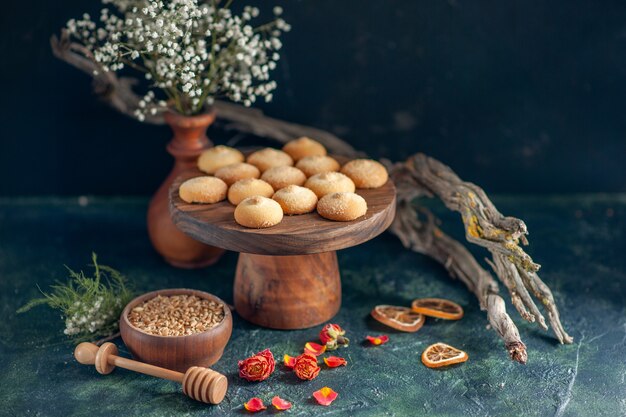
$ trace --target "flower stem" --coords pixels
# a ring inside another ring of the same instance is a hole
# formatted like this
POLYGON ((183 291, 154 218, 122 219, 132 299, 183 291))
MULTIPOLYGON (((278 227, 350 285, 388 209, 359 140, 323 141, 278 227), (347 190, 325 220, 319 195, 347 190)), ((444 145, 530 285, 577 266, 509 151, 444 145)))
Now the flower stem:
POLYGON ((100 346, 105 343, 120 337, 120 332, 117 332, 113 334, 98 340, 93 343, 97 345, 98 346, 100 346))

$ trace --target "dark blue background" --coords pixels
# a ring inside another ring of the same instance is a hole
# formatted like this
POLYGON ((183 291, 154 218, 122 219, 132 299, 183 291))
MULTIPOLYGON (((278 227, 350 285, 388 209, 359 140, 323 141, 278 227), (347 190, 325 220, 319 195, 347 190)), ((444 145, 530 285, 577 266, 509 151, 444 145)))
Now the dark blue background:
MULTIPOLYGON (((279 83, 274 102, 262 108, 273 116, 330 130, 374 156, 401 159, 420 150, 449 163, 461 176, 483 186, 488 192, 504 193, 626 191, 626 2, 577 0, 545 1, 489 1, 293 0, 280 2, 293 29, 284 39, 283 60, 274 75, 279 83)), ((2 4, 0 45, 2 92, 0 96, 0 195, 35 194, 150 194, 166 175, 171 161, 163 149, 170 135, 167 127, 146 126, 114 112, 93 98, 88 77, 54 58, 49 49, 49 35, 57 33, 67 20, 88 11, 95 15, 100 2, 34 0, 2 4)), ((232 134, 213 130, 209 133, 218 143, 232 134)), ((269 16, 272 2, 263 2, 263 16, 269 16)))

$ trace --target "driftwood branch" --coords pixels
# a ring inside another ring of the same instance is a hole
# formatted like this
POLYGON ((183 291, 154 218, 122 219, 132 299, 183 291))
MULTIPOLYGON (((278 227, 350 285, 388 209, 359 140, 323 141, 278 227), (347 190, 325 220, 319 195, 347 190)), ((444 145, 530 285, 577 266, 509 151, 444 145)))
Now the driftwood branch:
POLYGON ((322 143, 335 154, 346 156, 364 156, 364 153, 358 151, 346 142, 329 132, 311 127, 292 123, 269 117, 263 114, 261 110, 251 108, 247 108, 240 105, 222 101, 216 101, 214 107, 216 108, 217 118, 226 121, 226 128, 262 137, 272 139, 284 143, 297 137, 304 136, 315 138, 322 143))
POLYGON ((476 260, 462 244, 444 233, 437 225, 440 221, 428 210, 414 205, 415 199, 423 196, 432 197, 432 193, 413 178, 413 172, 403 164, 398 164, 390 168, 392 177, 398 188, 398 206, 395 220, 391 227, 390 231, 400 238, 404 246, 416 252, 424 254, 434 259, 440 263, 447 269, 451 276, 460 279, 478 299, 481 309, 487 312, 488 319, 492 327, 505 343, 505 347, 512 359, 521 363, 526 363, 527 359, 526 347, 521 339, 517 328, 506 311, 505 302, 499 294, 498 285, 490 273, 480 266, 476 260))
MULTIPOLYGON (((233 130, 279 141, 285 142, 299 136, 313 137, 324 144, 336 154, 347 156, 365 155, 330 132, 315 128, 296 124, 272 118, 265 116, 259 109, 249 108, 219 100, 213 104, 216 110, 218 121, 223 122, 226 129, 233 130)), ((135 118, 134 114, 141 97, 132 90, 138 81, 134 78, 118 77, 113 72, 104 72, 97 63, 88 49, 76 42, 72 42, 67 31, 63 30, 59 38, 53 35, 50 41, 53 54, 59 59, 64 61, 87 74, 93 78, 94 91, 102 100, 123 114, 135 118)), ((146 114, 144 122, 152 124, 165 124, 162 112, 154 115, 146 114)))
MULTIPOLYGON (((53 35, 50 40, 51 48, 54 56, 80 70, 93 78, 93 87, 96 94, 103 101, 121 113, 135 118, 134 111, 138 108, 138 104, 141 99, 132 89, 137 83, 136 78, 124 77, 117 77, 115 73, 103 71, 89 50, 82 44, 71 41, 69 34, 64 28, 59 37, 53 35)), ((146 114, 144 122, 154 124, 164 124, 163 115, 158 113, 154 115, 146 114)))
MULTIPOLYGON (((480 187, 459 179, 450 168, 420 153, 411 157, 404 163, 388 165, 398 191, 398 208, 395 220, 390 230, 399 237, 405 247, 433 258, 442 264, 452 276, 461 280, 478 299, 482 310, 486 311, 491 326, 502 339, 512 359, 526 364, 527 356, 526 348, 515 325, 506 311, 504 300, 498 293, 498 284, 490 273, 484 269, 463 245, 441 231, 438 220, 428 210, 414 205, 418 197, 439 197, 448 208, 461 214, 468 241, 486 248, 493 257, 488 261, 497 276, 509 290, 513 305, 527 321, 537 321, 542 328, 547 328, 546 321, 531 297, 531 293, 545 306, 554 332, 561 343, 571 343, 572 339, 564 330, 559 319, 559 314, 550 290, 537 275, 539 267, 520 247, 520 243, 527 244, 525 224, 521 220, 501 215, 480 187)), ((267 138, 283 143, 300 136, 310 136, 321 142, 333 153, 351 157, 364 155, 341 139, 329 132, 268 117, 259 110, 246 108, 235 104, 218 101, 215 105, 218 117, 226 128, 267 138)), ((52 36, 51 44, 54 55, 92 77, 96 94, 104 101, 122 113, 132 117, 140 98, 133 90, 137 80, 102 71, 87 49, 71 40, 65 30, 59 38, 52 36)), ((145 123, 164 124, 163 114, 146 115, 145 123)))
POLYGON ((491 266, 496 274, 509 290, 512 302, 522 317, 531 322, 537 321, 542 328, 548 328, 543 315, 533 300, 531 294, 541 302, 547 312, 552 329, 561 343, 572 343, 573 339, 566 333, 560 321, 559 314, 551 291, 536 273, 540 268, 522 248, 520 244, 527 245, 527 227, 521 219, 503 216, 496 208, 481 188, 471 183, 462 181, 449 167, 434 159, 422 154, 417 154, 396 168, 404 172, 403 178, 410 178, 412 186, 427 189, 429 194, 438 196, 449 209, 460 213, 464 224, 467 240, 489 250, 492 256, 491 266))
POLYGON ((493 328, 503 341, 511 359, 521 363, 526 363, 528 356, 526 352, 526 345, 522 341, 517 328, 507 313, 504 301, 498 293, 498 285, 489 272, 482 268, 465 246, 444 233, 437 225, 438 221, 430 211, 414 205, 415 198, 422 196, 431 196, 430 192, 412 179, 410 171, 406 169, 404 164, 399 164, 391 169, 393 181, 403 189, 398 188, 398 207, 395 220, 391 226, 390 231, 399 237, 405 247, 412 250, 429 256, 444 266, 452 276, 461 280, 478 299, 481 310, 486 311, 489 322, 493 328))

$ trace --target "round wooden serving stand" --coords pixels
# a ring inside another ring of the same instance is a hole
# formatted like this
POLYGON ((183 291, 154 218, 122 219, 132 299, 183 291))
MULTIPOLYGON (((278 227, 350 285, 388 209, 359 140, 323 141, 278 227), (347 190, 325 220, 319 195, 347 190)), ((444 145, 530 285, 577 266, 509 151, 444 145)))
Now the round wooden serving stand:
POLYGON ((340 275, 335 251, 363 243, 382 233, 392 222, 395 214, 396 194, 395 188, 391 180, 378 189, 360 189, 356 192, 367 200, 368 210, 365 216, 350 222, 337 222, 324 219, 316 213, 294 216, 285 216, 280 224, 266 229, 250 229, 241 226, 234 221, 234 206, 227 201, 214 204, 188 204, 179 198, 178 191, 180 184, 186 180, 203 174, 198 170, 185 172, 175 179, 170 189, 170 210, 173 222, 180 230, 201 242, 228 250, 240 252, 234 284, 234 302, 236 310, 246 320, 265 327, 280 329, 298 329, 311 327, 326 322, 338 312, 341 302, 341 288, 340 275))

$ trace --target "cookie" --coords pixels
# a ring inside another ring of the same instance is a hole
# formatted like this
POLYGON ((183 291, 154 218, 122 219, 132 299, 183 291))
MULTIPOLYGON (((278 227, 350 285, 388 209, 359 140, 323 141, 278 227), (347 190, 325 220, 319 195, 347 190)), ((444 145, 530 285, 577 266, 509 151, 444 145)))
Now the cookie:
POLYGON ((284 166, 293 166, 293 160, 286 152, 271 148, 266 148, 248 155, 247 162, 257 167, 262 173, 273 167, 284 166))
POLYGON ((315 210, 318 200, 318 199, 314 192, 307 188, 296 185, 291 185, 280 189, 273 195, 272 199, 278 202, 286 215, 296 215, 309 213, 315 210))
POLYGON ((249 197, 240 202, 237 206, 234 212, 235 221, 242 226, 250 228, 265 228, 273 226, 281 222, 283 216, 283 212, 280 205, 274 200, 262 196, 258 196, 249 197))
POLYGON ((265 171, 261 177, 261 179, 269 183, 276 191, 289 185, 298 185, 300 186, 304 184, 307 178, 305 174, 297 168, 290 166, 280 166, 271 168, 265 171))
POLYGON ((214 176, 221 179, 229 186, 238 181, 243 179, 256 178, 260 178, 260 172, 258 168, 253 165, 247 163, 241 162, 231 164, 218 169, 215 173, 214 176))
POLYGON ((349 177, 354 183, 357 188, 378 188, 384 185, 388 179, 388 174, 386 168, 379 162, 369 159, 355 159, 347 163, 342 167, 341 172, 349 177))
POLYGON ((311 177, 306 181, 305 186, 313 191, 318 198, 322 198, 324 195, 336 192, 355 192, 355 185, 352 180, 343 174, 336 172, 327 172, 325 173, 317 174, 311 177))
POLYGON ((293 140, 283 146, 282 150, 291 156, 294 161, 297 161, 308 156, 323 156, 327 154, 326 148, 320 143, 307 137, 301 137, 301 138, 293 140))
POLYGON ((182 183, 179 188, 179 195, 182 200, 188 203, 198 203, 209 204, 216 203, 225 199, 227 194, 228 187, 225 182, 218 178, 209 176, 201 176, 199 177, 191 178, 182 183))
POLYGON ((249 178, 251 179, 246 179, 240 180, 231 185, 228 191, 228 200, 234 205, 238 205, 243 200, 249 197, 256 196, 270 197, 273 195, 274 191, 271 185, 264 181, 259 179, 249 178))
POLYGON ((307 156, 298 161, 295 167, 299 169, 308 177, 310 177, 317 174, 327 172, 332 172, 339 171, 341 165, 334 158, 327 156, 307 156))
POLYGON ((239 150, 222 145, 220 145, 210 148, 202 152, 198 159, 197 164, 198 168, 202 171, 209 174, 213 174, 220 168, 234 163, 243 162, 244 160, 244 155, 239 150))
POLYGON ((361 196, 352 192, 338 192, 325 195, 319 201, 317 207, 318 213, 323 217, 330 220, 339 221, 352 221, 366 214, 367 210, 367 203, 361 196))

